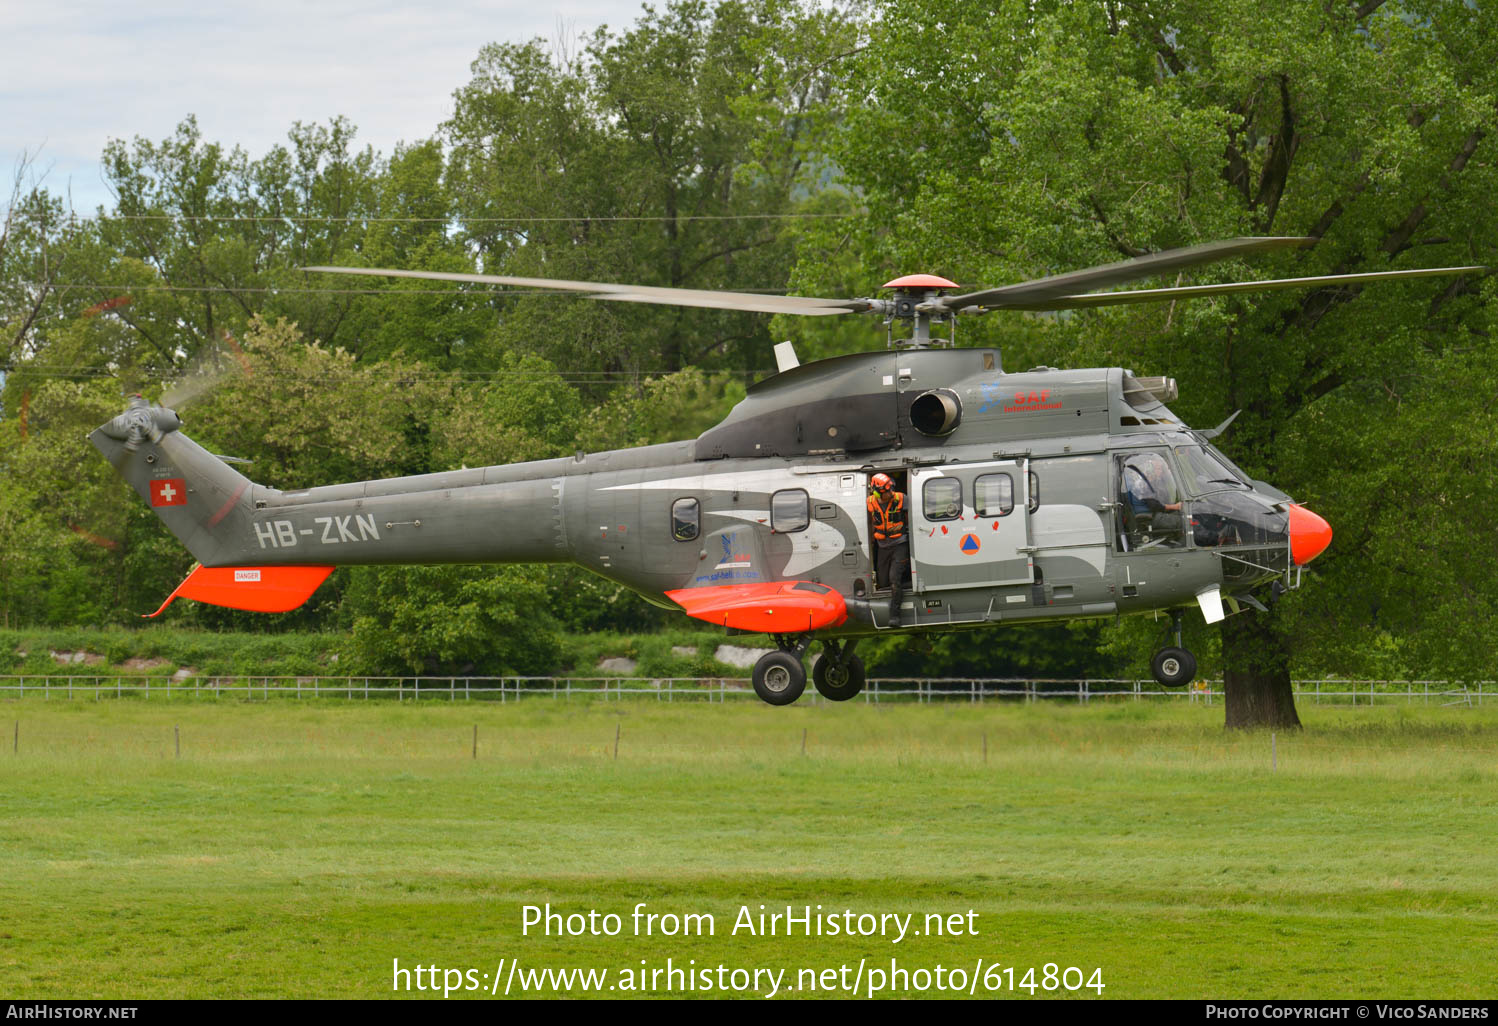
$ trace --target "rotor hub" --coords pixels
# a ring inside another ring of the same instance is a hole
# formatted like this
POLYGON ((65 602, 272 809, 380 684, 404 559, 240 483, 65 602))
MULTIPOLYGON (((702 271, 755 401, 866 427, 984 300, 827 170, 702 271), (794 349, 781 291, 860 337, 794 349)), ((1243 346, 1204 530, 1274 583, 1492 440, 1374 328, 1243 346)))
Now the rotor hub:
POLYGON ((886 309, 887 345, 891 348, 923 349, 938 346, 955 346, 955 312, 944 309, 937 301, 945 290, 958 288, 957 284, 937 275, 919 273, 902 276, 888 282, 882 287, 896 290, 886 309), (895 339, 893 324, 897 321, 911 321, 911 336, 906 339, 895 339), (949 338, 933 337, 931 331, 932 325, 943 323, 951 325, 949 338))

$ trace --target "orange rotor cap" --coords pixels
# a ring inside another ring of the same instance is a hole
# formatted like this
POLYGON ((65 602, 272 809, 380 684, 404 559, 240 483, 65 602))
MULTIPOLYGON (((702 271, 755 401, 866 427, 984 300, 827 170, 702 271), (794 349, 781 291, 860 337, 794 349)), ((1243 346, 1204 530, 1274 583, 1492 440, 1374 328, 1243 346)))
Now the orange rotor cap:
POLYGON ((939 276, 928 274, 913 274, 897 278, 885 284, 882 288, 931 289, 954 289, 958 287, 955 283, 939 276))
POLYGON ((1298 504, 1291 504, 1288 508, 1288 527, 1292 560, 1297 565, 1304 565, 1320 555, 1330 544, 1333 532, 1327 521, 1315 513, 1298 504))

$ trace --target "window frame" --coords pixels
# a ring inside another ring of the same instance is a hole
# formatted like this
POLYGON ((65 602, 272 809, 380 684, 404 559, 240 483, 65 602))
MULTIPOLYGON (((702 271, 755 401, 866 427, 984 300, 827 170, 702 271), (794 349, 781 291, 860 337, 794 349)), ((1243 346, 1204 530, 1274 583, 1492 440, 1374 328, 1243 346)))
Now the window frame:
POLYGON ((1009 471, 996 471, 980 475, 973 480, 973 505, 975 516, 992 519, 1002 518, 1011 514, 1015 507, 1014 495, 1015 483, 1013 476, 1009 471), (1007 497, 1001 504, 1001 511, 997 513, 986 512, 987 507, 979 508, 980 490, 983 482, 988 479, 1002 477, 1008 484, 1008 492, 1007 497))
POLYGON ((694 496, 681 496, 672 501, 669 510, 672 537, 678 542, 695 542, 701 537, 701 500, 694 496), (684 503, 691 503, 694 510, 694 518, 692 523, 693 531, 690 536, 682 536, 677 529, 679 519, 677 515, 677 507, 684 503))
POLYGON ((937 476, 928 479, 922 484, 921 503, 922 517, 929 522, 955 521, 962 518, 963 504, 963 483, 959 477, 937 476), (955 511, 948 513, 934 514, 928 500, 932 487, 937 485, 944 486, 955 486, 955 511))
POLYGON ((808 529, 811 521, 811 508, 809 494, 805 488, 789 488, 776 490, 770 497, 770 526, 773 533, 784 534, 797 533, 808 529), (801 521, 798 527, 787 528, 780 527, 777 522, 776 500, 781 496, 799 492, 802 503, 801 521))

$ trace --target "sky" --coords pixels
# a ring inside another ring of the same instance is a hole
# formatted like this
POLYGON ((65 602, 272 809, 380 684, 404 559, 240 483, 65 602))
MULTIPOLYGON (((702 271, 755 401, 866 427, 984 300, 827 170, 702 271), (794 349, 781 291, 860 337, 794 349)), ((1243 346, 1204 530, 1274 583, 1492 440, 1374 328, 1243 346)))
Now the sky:
POLYGON ((552 0, 546 4, 504 0, 441 0, 425 5, 405 0, 142 0, 133 4, 94 0, 0 0, 0 34, 6 42, 0 65, 0 187, 7 195, 22 153, 36 157, 32 170, 51 191, 68 196, 79 214, 114 205, 100 172, 99 158, 109 138, 165 140, 188 114, 196 115, 204 137, 258 156, 285 138, 294 121, 323 122, 343 114, 359 129, 356 141, 388 156, 397 142, 428 138, 452 111, 452 93, 469 80, 469 65, 487 42, 572 39, 605 24, 617 31, 633 24, 641 11, 641 0, 552 0))

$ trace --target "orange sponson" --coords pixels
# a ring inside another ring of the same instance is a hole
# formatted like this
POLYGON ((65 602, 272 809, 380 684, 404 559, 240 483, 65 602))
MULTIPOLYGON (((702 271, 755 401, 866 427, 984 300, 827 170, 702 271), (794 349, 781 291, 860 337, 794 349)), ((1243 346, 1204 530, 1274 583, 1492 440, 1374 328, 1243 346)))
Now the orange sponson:
POLYGON ((333 566, 277 566, 209 568, 197 566, 153 614, 142 614, 146 618, 153 618, 159 615, 178 597, 235 609, 273 613, 290 611, 303 605, 333 571, 333 566))
POLYGON ((847 621, 847 609, 843 595, 823 585, 800 580, 713 586, 669 591, 665 595, 681 606, 688 615, 714 624, 751 632, 774 633, 794 633, 838 626, 847 621))

